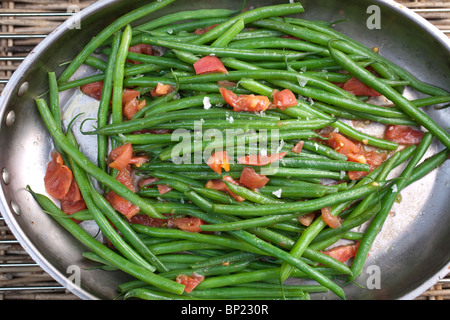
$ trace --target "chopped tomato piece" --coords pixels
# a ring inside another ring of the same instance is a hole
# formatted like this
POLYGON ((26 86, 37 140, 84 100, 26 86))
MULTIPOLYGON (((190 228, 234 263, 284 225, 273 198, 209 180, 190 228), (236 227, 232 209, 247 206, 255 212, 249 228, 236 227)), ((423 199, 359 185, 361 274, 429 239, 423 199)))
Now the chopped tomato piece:
POLYGON ((415 145, 419 144, 423 137, 424 133, 423 131, 414 129, 412 127, 405 125, 387 125, 385 132, 385 138, 391 141, 393 141, 403 145, 409 145, 413 144, 415 145))
POLYGON ((302 224, 305 226, 308 226, 314 221, 315 217, 315 213, 308 213, 310 214, 303 215, 298 217, 297 220, 302 224))
POLYGON ((139 167, 143 164, 148 162, 149 160, 148 156, 136 156, 131 158, 129 163, 134 165, 138 167, 139 167))
POLYGON ((184 291, 188 293, 190 293, 199 283, 203 281, 205 277, 202 275, 197 274, 193 272, 190 276, 183 274, 178 275, 176 278, 176 282, 183 284, 185 287, 184 291))
POLYGON ((97 100, 101 100, 103 88, 104 81, 96 81, 98 82, 94 82, 86 84, 81 86, 80 89, 83 93, 97 100))
POLYGON ((159 181, 159 179, 154 177, 147 177, 149 178, 145 178, 139 181, 138 184, 139 188, 143 188, 147 186, 148 185, 149 185, 154 182, 159 181))
POLYGON ((217 83, 220 87, 231 88, 236 87, 236 83, 231 81, 225 80, 220 80, 222 81, 218 81, 217 83))
POLYGON ((110 159, 109 167, 119 170, 123 169, 127 166, 128 166, 132 157, 133 149, 132 150, 132 145, 131 143, 128 143, 121 145, 112 150, 109 155, 109 161, 110 159))
MULTIPOLYGON (((83 200, 75 201, 60 200, 61 206, 61 210, 68 215, 76 213, 83 210, 87 209, 86 202, 82 199, 83 200)), ((77 223, 78 223, 82 222, 80 220, 74 219, 72 218, 73 221, 77 223)))
POLYGON ((140 212, 140 208, 132 203, 126 199, 118 195, 113 191, 110 191, 105 197, 115 210, 119 212, 125 216, 129 219, 131 218, 140 212))
POLYGON ((204 28, 197 28, 194 32, 194 34, 200 35, 205 33, 209 31, 218 25, 219 24, 215 24, 204 28))
POLYGON ((158 83, 156 87, 157 88, 152 89, 150 93, 152 97, 158 97, 166 95, 174 91, 175 89, 176 88, 171 85, 163 84, 162 83, 158 83))
POLYGON ((124 106, 131 101, 139 96, 139 91, 131 89, 124 89, 122 93, 122 105, 124 106))
POLYGON ((220 175, 223 168, 226 172, 230 170, 230 166, 229 162, 230 158, 227 153, 226 151, 218 151, 213 153, 210 157, 207 162, 207 165, 218 174, 220 175))
POLYGON ((238 158, 238 162, 242 164, 258 166, 263 166, 280 160, 288 153, 286 152, 283 152, 279 153, 268 155, 253 154, 238 158))
MULTIPOLYGON (((130 52, 144 54, 149 55, 153 55, 153 48, 151 45, 145 44, 137 44, 139 45, 131 46, 129 47, 128 51, 130 52)), ((134 64, 140 64, 141 62, 133 60, 126 60, 134 64)))
POLYGON ((304 141, 300 141, 290 150, 293 152, 297 153, 297 154, 301 153, 304 143, 304 141))
MULTIPOLYGON (((206 188, 212 189, 220 191, 227 193, 231 196, 237 201, 240 202, 245 201, 245 198, 241 197, 230 191, 224 181, 220 180, 216 179, 218 180, 209 180, 205 185, 206 188)), ((231 183, 237 183, 235 180, 228 176, 224 176, 224 180, 226 180, 231 183)))
POLYGON ((382 95, 375 90, 366 85, 358 79, 355 77, 353 77, 346 81, 342 87, 344 90, 354 95, 359 96, 370 96, 374 97, 376 96, 380 96, 382 95))
POLYGON ((220 87, 219 89, 222 96, 227 104, 233 107, 234 111, 239 112, 239 111, 256 112, 265 111, 270 107, 271 103, 268 97, 259 95, 246 95, 244 94, 239 96, 230 90, 220 87))
POLYGON ((197 232, 195 233, 201 232, 201 225, 205 224, 205 221, 201 220, 200 218, 194 217, 182 217, 178 218, 175 218, 173 223, 175 227, 179 228, 179 229, 191 232, 197 232))
POLYGON ((287 108, 292 107, 297 105, 297 100, 295 96, 291 90, 287 89, 280 91, 276 89, 275 89, 273 93, 273 99, 272 106, 281 110, 285 110, 287 108))
POLYGON ((127 188, 133 192, 136 192, 136 188, 133 180, 131 167, 132 166, 128 165, 126 167, 120 170, 119 171, 116 177, 116 180, 127 187, 127 188))
POLYGON ((68 190, 68 192, 59 200, 70 201, 74 202, 77 201, 82 200, 82 196, 80 191, 78 185, 75 180, 72 180, 72 182, 68 190))
POLYGON ((357 162, 362 163, 366 163, 366 159, 361 149, 353 142, 347 138, 340 134, 335 132, 332 132, 328 141, 331 147, 338 152, 347 156, 349 161, 357 162))
POLYGON ((174 190, 169 186, 161 184, 158 184, 157 187, 158 190, 161 195, 162 195, 172 190, 174 190))
POLYGON ((154 218, 149 216, 145 214, 137 214, 139 215, 135 215, 129 219, 129 222, 133 224, 138 224, 147 226, 152 227, 169 227, 169 228, 173 227, 173 218, 169 217, 167 219, 159 218, 154 218))
POLYGON ((356 255, 359 245, 359 241, 354 244, 344 245, 335 247, 329 250, 321 252, 343 263, 354 257, 356 255))
POLYGON ((205 56, 196 61, 193 65, 196 74, 215 73, 223 73, 227 74, 228 72, 227 70, 219 58, 215 56, 205 56))
POLYGON ((139 100, 135 98, 135 99, 132 100, 124 106, 123 111, 124 116, 129 120, 131 120, 137 112, 146 106, 146 101, 144 100, 139 101, 139 100))
POLYGON ((256 171, 252 168, 248 167, 244 167, 241 176, 239 180, 240 183, 250 188, 255 189, 261 188, 265 186, 269 181, 269 178, 268 178, 264 175, 256 173, 256 171))
POLYGON ((342 220, 343 219, 338 216, 335 216, 331 214, 331 209, 330 207, 326 207, 321 209, 321 214, 323 220, 329 227, 334 228, 338 228, 341 224, 342 220))
POLYGON ((47 192, 51 196, 57 199, 61 199, 68 193, 73 181, 73 176, 72 172, 68 167, 63 164, 62 158, 58 152, 52 152, 52 160, 48 163, 44 179, 45 188, 47 192))
POLYGON ((350 171, 349 170, 348 175, 351 180, 356 180, 367 175, 369 173, 383 163, 384 160, 386 159, 387 155, 386 153, 379 153, 375 151, 365 151, 364 154, 367 164, 369 164, 369 170, 368 172, 364 171, 350 171))

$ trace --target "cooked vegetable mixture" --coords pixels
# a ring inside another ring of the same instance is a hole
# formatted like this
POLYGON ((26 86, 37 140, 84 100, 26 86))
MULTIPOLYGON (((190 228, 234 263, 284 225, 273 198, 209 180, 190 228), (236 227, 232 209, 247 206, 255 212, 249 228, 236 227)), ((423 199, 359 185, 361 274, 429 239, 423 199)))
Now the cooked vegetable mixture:
POLYGON ((49 92, 36 100, 36 105, 55 145, 44 178, 46 194, 39 194, 27 187, 42 207, 87 248, 84 257, 106 270, 121 270, 136 279, 119 286, 118 290, 125 299, 310 299, 310 292, 331 292, 345 300, 344 287, 360 276, 371 248, 400 192, 447 160, 450 135, 422 111, 423 106, 450 103, 450 94, 443 89, 424 83, 377 52, 336 31, 330 22, 305 20, 298 17, 304 10, 300 3, 289 3, 244 10, 219 9, 184 11, 161 16, 137 26, 135 21, 172 4, 175 0, 158 0, 125 14, 95 36, 62 71, 49 72, 49 92), (77 128, 63 125, 59 92, 78 89, 99 103, 94 129, 77 128), (73 130, 97 137, 97 162, 90 161, 81 151, 73 130), (106 240, 100 241, 83 230, 83 221, 94 220, 106 240), (72 77, 82 64, 95 68, 93 75, 72 81, 72 77), (428 97, 409 101, 401 93, 406 86, 428 97), (428 159, 423 158, 433 141, 439 141, 445 148, 428 159), (362 128, 374 123, 382 125, 385 131, 380 134, 366 133, 362 128), (400 174, 394 178, 387 175, 403 164, 400 174), (309 279, 308 284, 292 281, 296 279, 309 279))

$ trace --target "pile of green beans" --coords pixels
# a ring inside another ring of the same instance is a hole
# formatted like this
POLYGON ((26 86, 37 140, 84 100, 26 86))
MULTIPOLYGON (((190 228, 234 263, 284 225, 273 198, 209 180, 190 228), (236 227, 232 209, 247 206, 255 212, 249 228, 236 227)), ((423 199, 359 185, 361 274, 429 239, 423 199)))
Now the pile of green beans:
POLYGON ((123 298, 153 300, 244 299, 310 299, 310 294, 329 292, 345 300, 344 286, 360 276, 370 250, 400 192, 445 162, 448 157, 450 135, 419 108, 426 106, 450 102, 450 94, 443 89, 424 83, 398 66, 332 28, 328 22, 310 21, 293 17, 305 10, 300 3, 281 4, 248 10, 215 9, 184 11, 165 15, 140 25, 134 22, 164 7, 170 8, 174 0, 159 0, 136 9, 117 19, 92 39, 64 70, 49 72, 49 92, 36 100, 36 105, 59 153, 72 171, 88 209, 67 215, 47 196, 28 189, 42 208, 88 249, 82 256, 105 270, 120 270, 135 278, 116 288, 123 298), (97 81, 104 81, 96 119, 85 119, 80 128, 62 126, 63 112, 58 93, 97 81), (218 90, 224 81, 236 94, 272 96, 274 90, 290 89, 298 98, 298 104, 284 110, 270 109, 263 112, 233 111, 218 90), (108 150, 127 143, 131 144, 135 155, 148 156, 148 162, 132 166, 136 179, 157 178, 134 193, 115 178, 117 171, 108 168, 108 150), (359 131, 345 120, 360 120, 383 124, 423 126, 427 131, 419 144, 401 148, 397 143, 359 131), (327 145, 327 139, 318 132, 330 128, 370 148, 388 154, 387 160, 374 169, 366 163, 353 162, 327 145), (136 223, 117 212, 105 197, 107 191, 113 191, 140 208, 139 214, 165 223, 157 227, 136 223), (385 108, 346 91, 337 84, 347 81, 354 76, 392 101, 396 106, 385 108), (131 119, 124 119, 122 105, 123 90, 127 88, 137 90, 147 104, 131 119), (227 73, 196 74, 192 65, 202 57, 212 55, 218 57, 227 69, 227 73), (347 262, 341 262, 324 253, 329 248, 340 244, 342 240, 360 243, 356 255, 347 262), (98 151, 95 164, 80 149, 73 130, 97 137, 98 151), (267 184, 257 189, 245 187, 239 180, 245 167, 269 178, 267 184), (237 160, 240 156, 282 153, 285 157, 269 165, 242 164, 237 160), (227 150, 230 166, 217 173, 206 162, 212 150, 227 150), (199 233, 172 227, 170 220, 184 217, 202 219, 199 233), (75 220, 95 222, 114 250, 90 236, 75 220), (146 55, 129 51, 130 46, 146 44, 163 48, 160 55, 146 55), (205 277, 190 293, 178 280, 179 275, 194 275, 205 277), (402 86, 408 86, 428 96, 414 101, 407 100, 400 93, 402 86), (73 81, 69 80, 82 64, 97 69, 94 75, 73 81), (150 93, 159 83, 173 86, 174 91, 162 97, 153 97, 150 93), (341 221, 337 228, 329 226, 320 211, 326 208, 341 221), (429 158, 423 158, 435 137, 445 148, 429 158), (210 181, 222 182, 227 191, 213 189, 207 186, 210 181), (365 171, 364 177, 351 181, 350 171, 365 171), (387 179, 393 169, 406 164, 399 176, 387 179), (309 285, 284 283, 287 279, 307 280, 309 285), (91 132, 81 128, 89 120, 96 122, 91 132), (300 222, 305 215, 315 215, 310 225, 300 222), (157 184, 171 188, 167 193, 160 193, 157 184), (204 34, 193 31, 215 25, 204 34), (303 143, 301 153, 292 149, 299 143, 303 143), (377 75, 367 71, 366 66, 372 66, 377 75))

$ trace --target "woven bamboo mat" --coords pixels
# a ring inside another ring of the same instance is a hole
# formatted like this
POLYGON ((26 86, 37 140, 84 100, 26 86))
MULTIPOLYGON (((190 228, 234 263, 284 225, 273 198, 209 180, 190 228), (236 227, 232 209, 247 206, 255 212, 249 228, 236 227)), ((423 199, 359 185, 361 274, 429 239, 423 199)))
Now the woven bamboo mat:
MULTIPOLYGON (((94 0, 71 0, 67 1, 47 0, 31 0, 9 1, 2 0, 0 7, 0 93, 9 78, 27 54, 49 33, 64 21, 74 10, 82 9, 96 1, 94 0)), ((69 292, 56 282, 37 265, 16 240, 2 218, 0 212, 0 300, 77 300, 76 296, 69 292)), ((414 10, 435 25, 450 37, 450 0, 437 1, 405 0, 399 0, 398 2, 414 10)), ((450 274, 415 299, 420 300, 450 300, 450 274)))

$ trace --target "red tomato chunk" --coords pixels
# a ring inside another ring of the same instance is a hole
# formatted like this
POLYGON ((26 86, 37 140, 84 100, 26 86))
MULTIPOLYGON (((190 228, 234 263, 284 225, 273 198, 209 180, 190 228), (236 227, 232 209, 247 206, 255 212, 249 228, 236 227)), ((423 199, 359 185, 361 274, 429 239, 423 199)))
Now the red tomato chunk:
POLYGON ((412 127, 404 125, 387 125, 385 132, 385 138, 391 141, 393 141, 403 145, 410 145, 414 144, 415 145, 419 144, 422 139, 424 135, 424 131, 413 129, 412 127))
POLYGON ((215 73, 223 73, 227 74, 228 72, 224 65, 223 64, 220 59, 214 56, 205 56, 196 61, 193 65, 193 66, 195 70, 196 74, 215 73))

